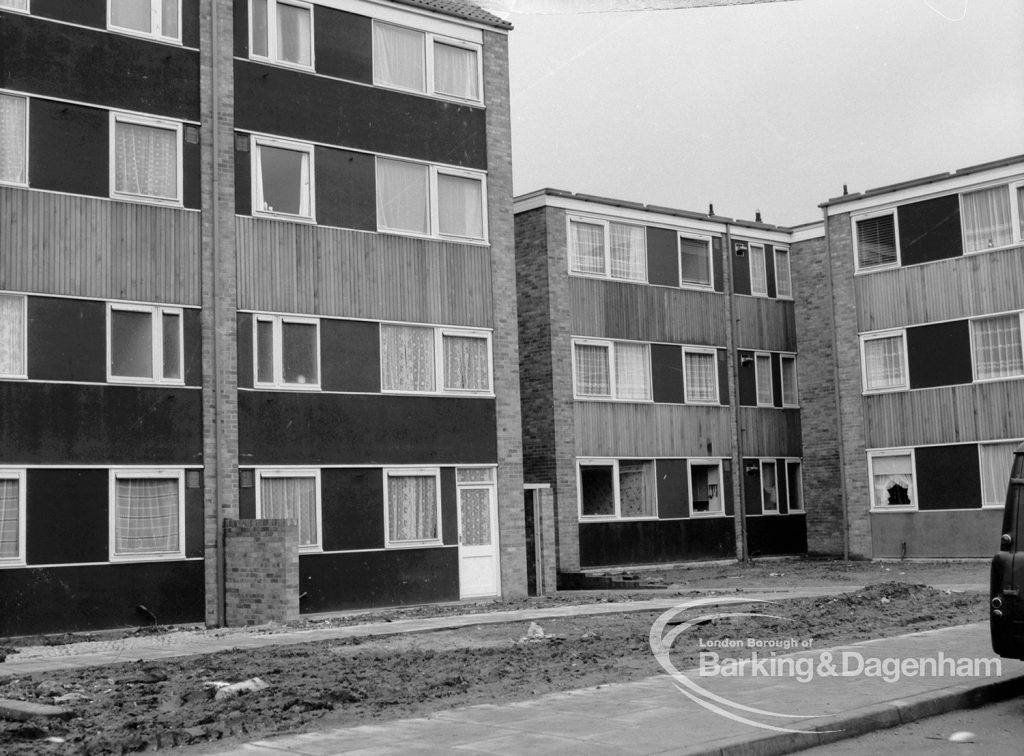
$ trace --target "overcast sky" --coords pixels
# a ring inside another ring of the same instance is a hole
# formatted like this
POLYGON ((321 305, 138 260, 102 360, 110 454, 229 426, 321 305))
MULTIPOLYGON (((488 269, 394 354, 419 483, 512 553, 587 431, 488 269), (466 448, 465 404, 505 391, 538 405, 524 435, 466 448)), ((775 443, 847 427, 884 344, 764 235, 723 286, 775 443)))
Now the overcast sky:
MULTIPOLYGON (((1024 153, 1024 2, 1020 0, 809 0, 667 10, 558 13, 559 0, 506 1, 514 31, 510 35, 510 74, 515 194, 548 187, 704 212, 712 201, 717 214, 751 220, 758 209, 766 222, 789 225, 821 219, 820 203, 841 193, 844 182, 854 192, 1024 153)), ((576 8, 638 7, 643 0, 605 0, 592 4, 569 1, 576 8)))

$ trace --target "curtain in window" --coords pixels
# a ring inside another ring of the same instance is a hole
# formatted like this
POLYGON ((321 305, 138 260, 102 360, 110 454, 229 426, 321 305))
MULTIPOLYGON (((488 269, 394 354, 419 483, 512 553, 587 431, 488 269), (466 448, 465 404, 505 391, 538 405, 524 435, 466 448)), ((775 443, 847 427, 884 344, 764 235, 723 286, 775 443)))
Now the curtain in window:
POLYGON ((630 464, 620 462, 619 473, 620 505, 620 517, 637 517, 652 516, 654 512, 654 498, 649 473, 650 463, 630 464))
POLYGON ((876 506, 899 505, 913 504, 913 475, 910 455, 898 455, 896 456, 880 456, 872 458, 872 472, 876 506))
POLYGON ((790 256, 788 250, 775 249, 776 286, 777 296, 784 297, 792 296, 792 286, 790 264, 790 256))
POLYGON ((456 477, 457 483, 480 483, 493 482, 495 470, 492 468, 457 468, 456 473, 456 477))
POLYGON ((20 499, 19 492, 20 481, 15 479, 0 479, 0 559, 19 558, 20 543, 19 528, 20 499))
POLYGON ((978 379, 1000 378, 1019 375, 1024 372, 1024 354, 1022 348, 1019 316, 1015 314, 1001 317, 972 321, 972 328, 974 339, 975 362, 978 379))
POLYGON ((177 133, 173 130, 118 121, 115 127, 115 192, 170 199, 177 199, 177 133))
POLYGON ((605 269, 604 236, 603 226, 575 221, 570 221, 570 241, 571 269, 578 272, 586 273, 603 274, 605 269))
POLYGON ((781 359, 782 395, 784 405, 796 405, 798 401, 797 392, 797 382, 796 359, 785 357, 781 359))
POLYGON ((301 150, 288 149, 267 145, 258 145, 257 182, 260 198, 260 209, 267 212, 284 213, 308 217, 311 215, 309 153, 301 150))
POLYGON ((707 241, 694 239, 679 238, 681 277, 682 282, 688 283, 711 284, 711 275, 709 257, 709 245, 707 241))
POLYGON ((317 545, 316 479, 308 476, 294 477, 275 477, 267 476, 261 478, 260 491, 261 517, 268 519, 296 519, 298 523, 299 546, 317 545))
POLYGON ((896 263, 896 255, 895 223, 893 214, 863 220, 856 222, 858 255, 859 266, 863 268, 896 263))
POLYGON ((864 346, 866 383, 866 389, 881 389, 899 387, 905 384, 904 375, 903 342, 902 336, 893 336, 865 341, 864 346))
POLYGON ((439 226, 439 232, 443 234, 478 239, 483 239, 482 181, 476 179, 439 173, 437 177, 439 226))
POLYGON ((966 246, 966 251, 970 252, 1003 246, 1012 243, 1011 211, 1007 186, 999 186, 988 189, 962 195, 963 207, 963 224, 966 246))
POLYGON ((24 336, 25 328, 24 299, 20 296, 0 295, 0 375, 26 375, 24 336))
POLYGON ((436 497, 436 480, 435 476, 393 475, 388 477, 388 525, 390 542, 433 540, 438 538, 438 523, 436 497))
POLYGON ((763 295, 767 295, 767 278, 764 248, 759 245, 750 245, 749 252, 749 272, 751 293, 763 295))
POLYGON ((175 479, 145 479, 124 478, 116 480, 115 512, 115 554, 136 554, 174 552, 179 550, 179 481, 175 479))
POLYGON ((421 92, 425 90, 425 37, 423 33, 378 22, 374 24, 373 70, 375 81, 421 92))
POLYGON ((4 0, 0 3, 0 7, 7 7, 20 10, 28 10, 28 0, 4 0))
POLYGON ((684 353, 684 385, 686 389, 688 399, 692 401, 717 401, 717 393, 715 366, 716 355, 701 353, 684 353))
POLYGON ((1001 443, 980 445, 980 454, 982 489, 982 501, 984 506, 999 506, 1005 504, 1005 501, 1014 452, 1020 441, 1015 441, 1001 443))
POLYGON ((110 0, 111 25, 125 29, 130 29, 147 33, 152 32, 152 17, 151 0, 110 0))
POLYGON ((444 364, 444 387, 448 389, 485 391, 490 389, 487 340, 484 338, 443 335, 444 364))
POLYGON ((464 488, 459 490, 461 544, 466 546, 483 545, 491 545, 491 513, 490 509, 491 489, 485 488, 464 488))
POLYGON ((0 181, 26 184, 27 141, 26 126, 27 98, 0 94, 0 181))
POLYGON ((408 162, 379 158, 377 162, 377 172, 378 222, 381 228, 394 230, 409 231, 425 234, 429 233, 428 188, 428 170, 426 166, 408 162))
POLYGON ((649 352, 649 347, 645 344, 637 344, 621 342, 615 345, 616 399, 650 400, 651 396, 651 378, 649 352))
POLYGON ((609 225, 610 235, 611 277, 639 281, 646 281, 647 276, 646 267, 646 241, 644 227, 612 223, 609 225))
POLYGON ((778 511, 778 490, 776 468, 775 463, 762 463, 762 473, 763 507, 764 511, 778 511))
POLYGON ((434 46, 434 88, 436 92, 466 99, 479 100, 479 83, 477 54, 474 50, 437 42, 434 46))
POLYGON ((384 389, 408 391, 435 391, 434 330, 430 328, 381 325, 382 363, 382 385, 384 389))
POLYGON ((267 4, 268 0, 251 0, 251 13, 250 22, 252 38, 252 54, 261 57, 269 57, 269 37, 267 4))
POLYGON ((582 344, 576 344, 574 348, 576 361, 576 394, 582 396, 611 396, 609 358, 609 349, 605 346, 582 344))
POLYGON ((277 2, 277 32, 278 58, 281 60, 307 66, 312 64, 311 51, 311 18, 309 9, 277 2))
POLYGON ((755 355, 756 389, 756 400, 759 405, 772 405, 774 400, 773 393, 771 366, 771 361, 769 355, 755 355))

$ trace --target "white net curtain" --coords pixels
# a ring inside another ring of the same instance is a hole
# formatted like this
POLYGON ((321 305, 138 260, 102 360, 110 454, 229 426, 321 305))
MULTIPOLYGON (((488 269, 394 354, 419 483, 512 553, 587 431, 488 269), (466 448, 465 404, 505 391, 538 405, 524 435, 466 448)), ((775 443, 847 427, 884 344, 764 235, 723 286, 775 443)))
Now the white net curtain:
POLYGON ((175 478, 119 478, 116 483, 115 510, 115 554, 162 553, 179 551, 179 481, 175 478))
POLYGON ((477 54, 475 50, 438 42, 434 43, 434 88, 436 92, 468 100, 480 100, 477 54))
POLYGON ((1024 353, 1022 349, 1020 323, 1020 316, 1016 314, 994 318, 972 321, 977 379, 989 379, 1016 376, 1024 372, 1024 353))
POLYGON ((611 396, 609 357, 609 350, 607 346, 584 344, 575 344, 576 370, 576 394, 583 396, 611 396))
POLYGON ((963 215, 963 224, 966 247, 966 251, 976 251, 1008 245, 1012 243, 1011 211, 1008 190, 1005 185, 962 195, 963 215))
POLYGON ((177 199, 177 173, 178 155, 177 134, 175 130, 128 122, 118 121, 115 127, 115 190, 120 193, 167 199, 177 199))
POLYGON ((27 182, 27 135, 26 131, 27 103, 26 98, 0 94, 0 181, 23 184, 27 182))
POLYGON ((373 37, 373 74, 376 82, 421 92, 425 90, 425 38, 423 33, 379 22, 374 24, 373 37))
POLYGON ((478 239, 483 238, 482 182, 478 179, 439 173, 437 179, 439 232, 444 235, 451 235, 478 239))
POLYGON ((444 383, 446 389, 461 390, 484 391, 490 389, 488 347, 486 338, 457 336, 445 334, 443 338, 444 370, 444 383))
POLYGON ((434 331, 430 328, 384 325, 381 328, 382 360, 382 374, 383 388, 391 390, 420 391, 434 391, 436 370, 434 359, 434 331))
POLYGON ((650 369, 649 348, 647 344, 615 343, 616 399, 649 400, 651 396, 651 376, 650 369))
POLYGON ((428 200, 429 194, 429 174, 427 166, 408 162, 388 159, 377 159, 378 221, 382 228, 428 234, 430 229, 428 200))
POLYGON ((432 476, 410 475, 391 475, 388 479, 388 534, 390 542, 434 540, 439 537, 438 526, 436 478, 432 476))
POLYGON ((715 366, 716 355, 708 353, 687 353, 685 355, 684 383, 690 401, 715 401, 717 397, 715 366))
POLYGON ((872 459, 872 474, 876 506, 904 506, 913 504, 913 478, 912 463, 910 455, 895 455, 891 456, 877 456, 872 459))
POLYGON ((0 375, 7 375, 22 376, 26 373, 24 340, 25 330, 25 301, 23 297, 11 295, 0 295, 0 375))
POLYGON ((604 234, 604 229, 602 225, 573 221, 570 224, 570 244, 571 266, 574 271, 595 274, 603 274, 605 269, 604 234))
POLYGON ((1012 467, 1014 451, 1021 444, 1019 440, 1000 443, 980 445, 980 453, 983 506, 1002 506, 1005 502, 1010 472, 1012 467))
POLYGON ((261 478, 260 491, 261 517, 268 519, 297 519, 300 546, 316 545, 317 541, 317 515, 316 478, 309 476, 283 477, 265 476, 261 478))
POLYGON ((901 386, 904 382, 904 368, 903 339, 899 336, 894 336, 867 340, 864 345, 866 384, 868 389, 883 389, 901 386))
POLYGON ((16 479, 8 479, 0 478, 0 559, 11 559, 19 556, 20 542, 19 522, 20 502, 20 481, 16 479))
POLYGON ((611 276, 615 278, 640 281, 646 281, 647 276, 646 255, 646 236, 644 227, 614 223, 609 224, 611 276))
POLYGON ((277 45, 278 57, 281 60, 306 66, 312 65, 310 9, 277 2, 277 45))

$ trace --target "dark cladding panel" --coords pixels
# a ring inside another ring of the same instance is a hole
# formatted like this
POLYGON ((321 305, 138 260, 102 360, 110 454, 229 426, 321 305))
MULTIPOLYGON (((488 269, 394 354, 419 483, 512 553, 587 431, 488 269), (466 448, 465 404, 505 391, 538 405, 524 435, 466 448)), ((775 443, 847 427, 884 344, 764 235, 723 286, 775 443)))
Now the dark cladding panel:
POLYGON ((579 526, 580 552, 580 563, 583 568, 707 559, 729 558, 735 555, 734 525, 732 518, 724 517, 668 520, 627 521, 607 523, 584 523, 579 526))
POLYGON ((33 98, 30 102, 29 178, 32 188, 103 197, 109 196, 109 112, 105 110, 33 98))
POLYGON ((483 170, 487 170, 485 110, 420 96, 382 89, 251 62, 235 60, 235 115, 237 128, 253 132, 274 134, 289 138, 483 170))
POLYGON ((719 388, 719 401, 722 406, 728 406, 730 402, 730 392, 729 377, 727 367, 727 350, 723 349, 717 349, 717 364, 719 388))
POLYGON ((108 0, 77 0, 73 3, 66 0, 31 0, 30 6, 32 15, 105 30, 106 24, 106 9, 108 0))
POLYGON ((185 361, 185 381, 186 385, 198 387, 202 385, 202 351, 201 310, 193 308, 183 309, 183 341, 185 361))
POLYGON ((237 380, 239 388, 253 388, 253 337, 252 314, 239 312, 237 318, 237 330, 236 334, 237 350, 237 380))
POLYGON ((733 242, 733 293, 747 295, 751 294, 749 263, 750 245, 746 242, 733 242))
POLYGON ((379 324, 375 322, 323 319, 320 325, 321 353, 323 367, 322 388, 329 391, 380 393, 380 337, 379 324))
POLYGON ((651 344, 652 375, 652 394, 654 403, 684 403, 684 387, 682 365, 682 348, 676 345, 664 344, 651 344))
POLYGON ((727 517, 732 518, 735 512, 733 481, 731 470, 731 461, 725 458, 722 462, 722 473, 724 480, 724 510, 727 517))
POLYGON ((678 287, 680 282, 678 236, 675 231, 656 227, 647 227, 647 255, 648 281, 652 284, 678 287))
POLYGON ((251 180, 251 150, 250 135, 236 131, 235 138, 234 167, 235 185, 235 212, 239 215, 252 215, 251 196, 252 189, 251 180), (239 146, 245 147, 240 151, 239 146))
POLYGON ((969 321, 961 320, 908 328, 906 334, 910 385, 911 389, 971 383, 973 374, 970 342, 969 321))
POLYGON ((201 154, 199 128, 193 125, 185 125, 183 129, 182 154, 182 161, 183 203, 184 207, 192 209, 201 209, 201 154))
POLYGON ((901 262, 904 266, 961 256, 963 254, 959 199, 958 194, 944 196, 900 206, 897 211, 898 219, 901 262))
POLYGON ((780 555, 803 554, 807 551, 806 517, 801 514, 784 516, 772 515, 747 518, 746 523, 747 529, 748 549, 750 557, 780 555))
POLYGON ((325 551, 336 551, 385 548, 384 523, 384 496, 383 473, 381 468, 348 468, 338 469, 326 468, 321 471, 323 531, 323 547, 325 551))
POLYGON ((194 48, 199 47, 200 39, 199 6, 201 0, 182 0, 181 5, 181 40, 183 45, 194 48))
POLYGON ((233 3, 233 20, 234 54, 237 57, 246 58, 248 54, 249 31, 248 26, 248 2, 236 0, 233 3))
POLYGON ((686 459, 658 459, 656 463, 658 514, 659 519, 684 518, 689 516, 688 485, 688 467, 686 459))
POLYGON ((766 277, 767 281, 767 295, 774 299, 777 295, 777 288, 775 274, 775 263, 774 246, 765 243, 764 248, 766 277))
MULTIPOLYGON (((256 515, 255 474, 252 468, 240 468, 239 473, 240 482, 239 491, 239 519, 255 519, 256 515)), ((326 533, 326 523, 324 523, 324 533, 326 533)))
POLYGON ((30 296, 27 300, 28 328, 28 377, 34 380, 106 382, 106 304, 98 301, 38 297, 30 296))
POLYGON ((317 146, 315 152, 316 218, 319 225, 335 226, 360 230, 376 231, 376 196, 375 157, 367 154, 327 148, 317 146))
POLYGON ((781 369, 781 355, 773 351, 770 355, 773 395, 773 406, 782 408, 782 392, 781 369))
POLYGON ((332 9, 319 5, 315 9, 314 29, 315 41, 315 62, 317 73, 372 85, 373 76, 372 65, 372 20, 368 17, 332 9))
POLYGON ((109 561, 109 518, 108 471, 104 469, 28 469, 26 484, 26 552, 28 564, 61 564, 109 561))
POLYGON ((925 510, 981 508, 981 486, 978 448, 976 443, 944 446, 918 447, 915 451, 915 480, 918 498, 918 509, 925 510))
POLYGON ((762 515, 760 463, 758 459, 746 458, 741 461, 743 465, 741 474, 744 490, 744 508, 747 515, 762 515))
POLYGON ((739 350, 737 354, 737 368, 739 388, 739 404, 743 406, 757 406, 756 381, 756 372, 754 352, 739 350))
POLYGON ((776 459, 776 482, 779 510, 779 514, 788 514, 788 482, 786 459, 776 459))
MULTIPOLYGON (((185 549, 186 557, 193 558, 203 558, 205 549, 204 540, 204 492, 202 488, 188 488, 186 481, 185 498, 185 549)), ((197 471, 202 477, 202 471, 197 471)))
POLYGON ((719 237, 712 237, 713 279, 714 290, 718 292, 724 292, 724 270, 725 262, 723 254, 723 240, 719 237))
POLYGON ((458 545, 458 509, 455 470, 453 467, 441 468, 441 498, 442 540, 445 546, 458 545))

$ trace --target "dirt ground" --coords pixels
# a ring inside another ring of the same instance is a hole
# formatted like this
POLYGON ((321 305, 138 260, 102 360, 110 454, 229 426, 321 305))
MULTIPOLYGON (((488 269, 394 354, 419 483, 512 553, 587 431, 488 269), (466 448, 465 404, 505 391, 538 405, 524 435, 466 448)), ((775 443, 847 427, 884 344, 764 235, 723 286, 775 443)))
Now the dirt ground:
MULTIPOLYGON (((530 622, 472 626, 455 630, 315 642, 147 662, 134 662, 66 672, 0 678, 0 697, 51 704, 61 696, 76 716, 58 723, 0 721, 0 754, 112 754, 186 746, 188 752, 205 752, 216 746, 284 733, 420 715, 461 705, 522 700, 549 692, 638 679, 661 672, 649 649, 650 626, 659 612, 630 612, 544 620, 542 639, 528 639, 530 622), (223 700, 215 699, 215 682, 235 683, 258 677, 270 687, 223 700)), ((988 565, 980 563, 853 563, 788 560, 636 573, 637 590, 575 593, 525 601, 407 608, 328 617, 308 617, 295 624, 309 628, 410 617, 674 595, 681 597, 841 585, 851 592, 821 598, 781 599, 770 611, 784 618, 766 625, 764 620, 720 621, 701 627, 699 638, 709 640, 777 634, 813 640, 816 647, 978 621, 986 618, 986 596, 980 592, 963 592, 952 587, 985 583, 988 565)), ((675 644, 675 666, 692 666, 697 656, 697 634, 686 644, 675 644)), ((31 639, 19 639, 7 645, 29 645, 31 639)))

